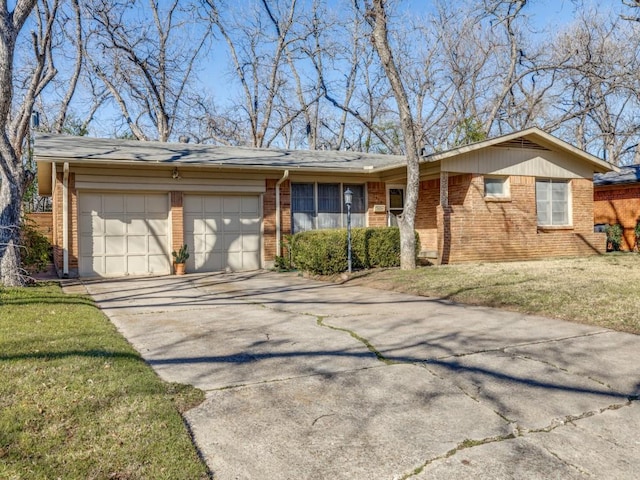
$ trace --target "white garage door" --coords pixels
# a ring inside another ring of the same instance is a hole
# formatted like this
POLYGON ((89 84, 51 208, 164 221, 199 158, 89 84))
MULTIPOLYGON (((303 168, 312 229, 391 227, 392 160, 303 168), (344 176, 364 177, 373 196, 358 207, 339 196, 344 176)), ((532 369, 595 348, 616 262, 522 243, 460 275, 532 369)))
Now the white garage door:
POLYGON ((255 195, 234 196, 185 195, 184 200, 185 241, 191 254, 186 266, 189 272, 206 272, 230 269, 236 271, 260 269, 261 247, 260 243, 261 225, 260 197, 255 195))
POLYGON ((168 223, 169 200, 167 194, 113 194, 81 193, 79 199, 80 257, 79 262, 80 276, 111 276, 161 274, 170 274, 169 232, 168 223))

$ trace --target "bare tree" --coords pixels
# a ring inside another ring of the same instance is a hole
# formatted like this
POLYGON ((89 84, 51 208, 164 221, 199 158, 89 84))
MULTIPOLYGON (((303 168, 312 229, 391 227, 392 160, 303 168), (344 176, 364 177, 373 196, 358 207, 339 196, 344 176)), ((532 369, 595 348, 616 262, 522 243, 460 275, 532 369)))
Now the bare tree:
POLYGON ((59 4, 57 0, 20 0, 13 2, 14 10, 9 10, 6 0, 0 3, 0 87, 2 91, 0 98, 0 122, 2 129, 0 140, 0 278, 4 286, 21 285, 23 281, 20 271, 20 218, 23 193, 34 177, 33 172, 27 169, 23 160, 24 140, 28 132, 31 112, 36 98, 56 74, 51 53, 51 45, 56 14, 59 4), (22 52, 21 71, 14 70, 17 46, 22 45, 20 33, 32 14, 33 29, 28 43, 30 55, 26 51, 22 52))
POLYGON ((342 112, 334 127, 328 129, 339 134, 337 141, 333 142, 335 148, 340 148, 346 144, 351 149, 370 152, 403 154, 403 148, 399 125, 391 104, 392 93, 384 71, 366 33, 367 23, 357 3, 350 16, 346 16, 339 25, 341 32, 328 31, 323 33, 320 42, 324 43, 323 47, 316 50, 312 58, 322 93, 330 105, 342 112), (351 139, 347 135, 347 126, 350 120, 354 120, 358 126, 351 125, 351 139))
MULTIPOLYGON (((262 0, 249 15, 245 8, 244 12, 223 11, 217 0, 205 0, 209 8, 211 20, 227 46, 236 80, 240 83, 243 100, 241 101, 248 124, 248 144, 257 147, 269 146, 278 134, 273 134, 274 107, 278 94, 286 82, 281 69, 286 62, 288 45, 295 40, 293 28, 296 17, 297 1, 277 2, 273 4, 267 0, 262 0)), ((276 131, 282 128, 281 124, 275 127, 276 131)))
POLYGON ((387 0, 372 0, 372 4, 366 4, 366 10, 364 14, 372 29, 372 40, 390 84, 397 104, 401 127, 405 145, 405 152, 407 164, 407 181, 405 206, 402 214, 398 216, 401 240, 401 269, 414 269, 416 265, 415 260, 415 244, 414 224, 419 191, 419 153, 418 136, 407 93, 390 45, 386 6, 387 0))
POLYGON ((197 59, 201 53, 209 36, 208 27, 197 24, 196 20, 203 22, 197 11, 197 4, 175 0, 170 3, 161 3, 150 0, 146 8, 141 0, 126 0, 114 2, 105 0, 93 0, 86 5, 88 31, 85 43, 85 57, 91 70, 104 84, 133 135, 140 140, 155 138, 166 142, 171 136, 179 120, 189 83, 192 79, 197 59), (152 22, 140 22, 140 15, 151 17, 152 22))
POLYGON ((636 22, 640 22, 640 15, 635 12, 640 12, 640 0, 622 0, 622 4, 630 8, 630 11, 634 13, 631 15, 622 14, 623 19, 636 22))
POLYGON ((556 44, 556 53, 570 59, 559 68, 558 77, 562 81, 563 89, 560 94, 562 100, 557 107, 567 106, 564 112, 573 112, 570 116, 565 114, 558 127, 567 136, 573 135, 578 146, 603 156, 606 160, 618 164, 630 163, 637 153, 640 130, 635 113, 640 107, 640 98, 637 93, 640 80, 637 72, 640 68, 640 37, 637 24, 622 22, 619 18, 589 11, 581 13, 575 24, 560 36, 556 44))

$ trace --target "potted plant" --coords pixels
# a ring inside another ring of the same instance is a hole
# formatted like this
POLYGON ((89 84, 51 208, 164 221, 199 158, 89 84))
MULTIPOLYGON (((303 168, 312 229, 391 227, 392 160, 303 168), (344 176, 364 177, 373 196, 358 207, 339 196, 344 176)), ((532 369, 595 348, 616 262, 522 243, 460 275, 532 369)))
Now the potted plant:
POLYGON ((185 262, 189 257, 188 248, 189 247, 185 244, 180 247, 178 251, 173 250, 172 255, 174 259, 174 269, 176 275, 185 275, 185 262))

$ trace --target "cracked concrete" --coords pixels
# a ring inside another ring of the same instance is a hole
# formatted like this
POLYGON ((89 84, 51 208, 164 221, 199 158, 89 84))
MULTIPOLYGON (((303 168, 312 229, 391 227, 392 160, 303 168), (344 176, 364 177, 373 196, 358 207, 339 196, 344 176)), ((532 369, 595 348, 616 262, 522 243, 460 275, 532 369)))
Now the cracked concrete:
POLYGON ((256 273, 195 275, 84 282, 88 292, 164 380, 193 384, 207 392, 206 402, 186 414, 196 442, 216 479, 310 479, 545 478, 636 478, 640 465, 640 405, 640 368, 637 361, 640 337, 562 321, 375 290, 315 282, 288 274, 256 273))

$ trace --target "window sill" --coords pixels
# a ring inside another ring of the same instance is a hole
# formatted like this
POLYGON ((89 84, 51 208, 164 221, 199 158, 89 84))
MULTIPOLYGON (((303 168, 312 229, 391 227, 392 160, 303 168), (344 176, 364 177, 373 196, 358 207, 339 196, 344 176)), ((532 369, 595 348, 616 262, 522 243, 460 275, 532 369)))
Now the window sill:
POLYGON ((485 202, 486 202, 507 203, 512 201, 513 200, 509 197, 486 196, 484 198, 485 202))
POLYGON ((563 231, 570 231, 575 229, 572 225, 564 225, 562 226, 538 226, 537 229, 538 232, 544 232, 563 231))

